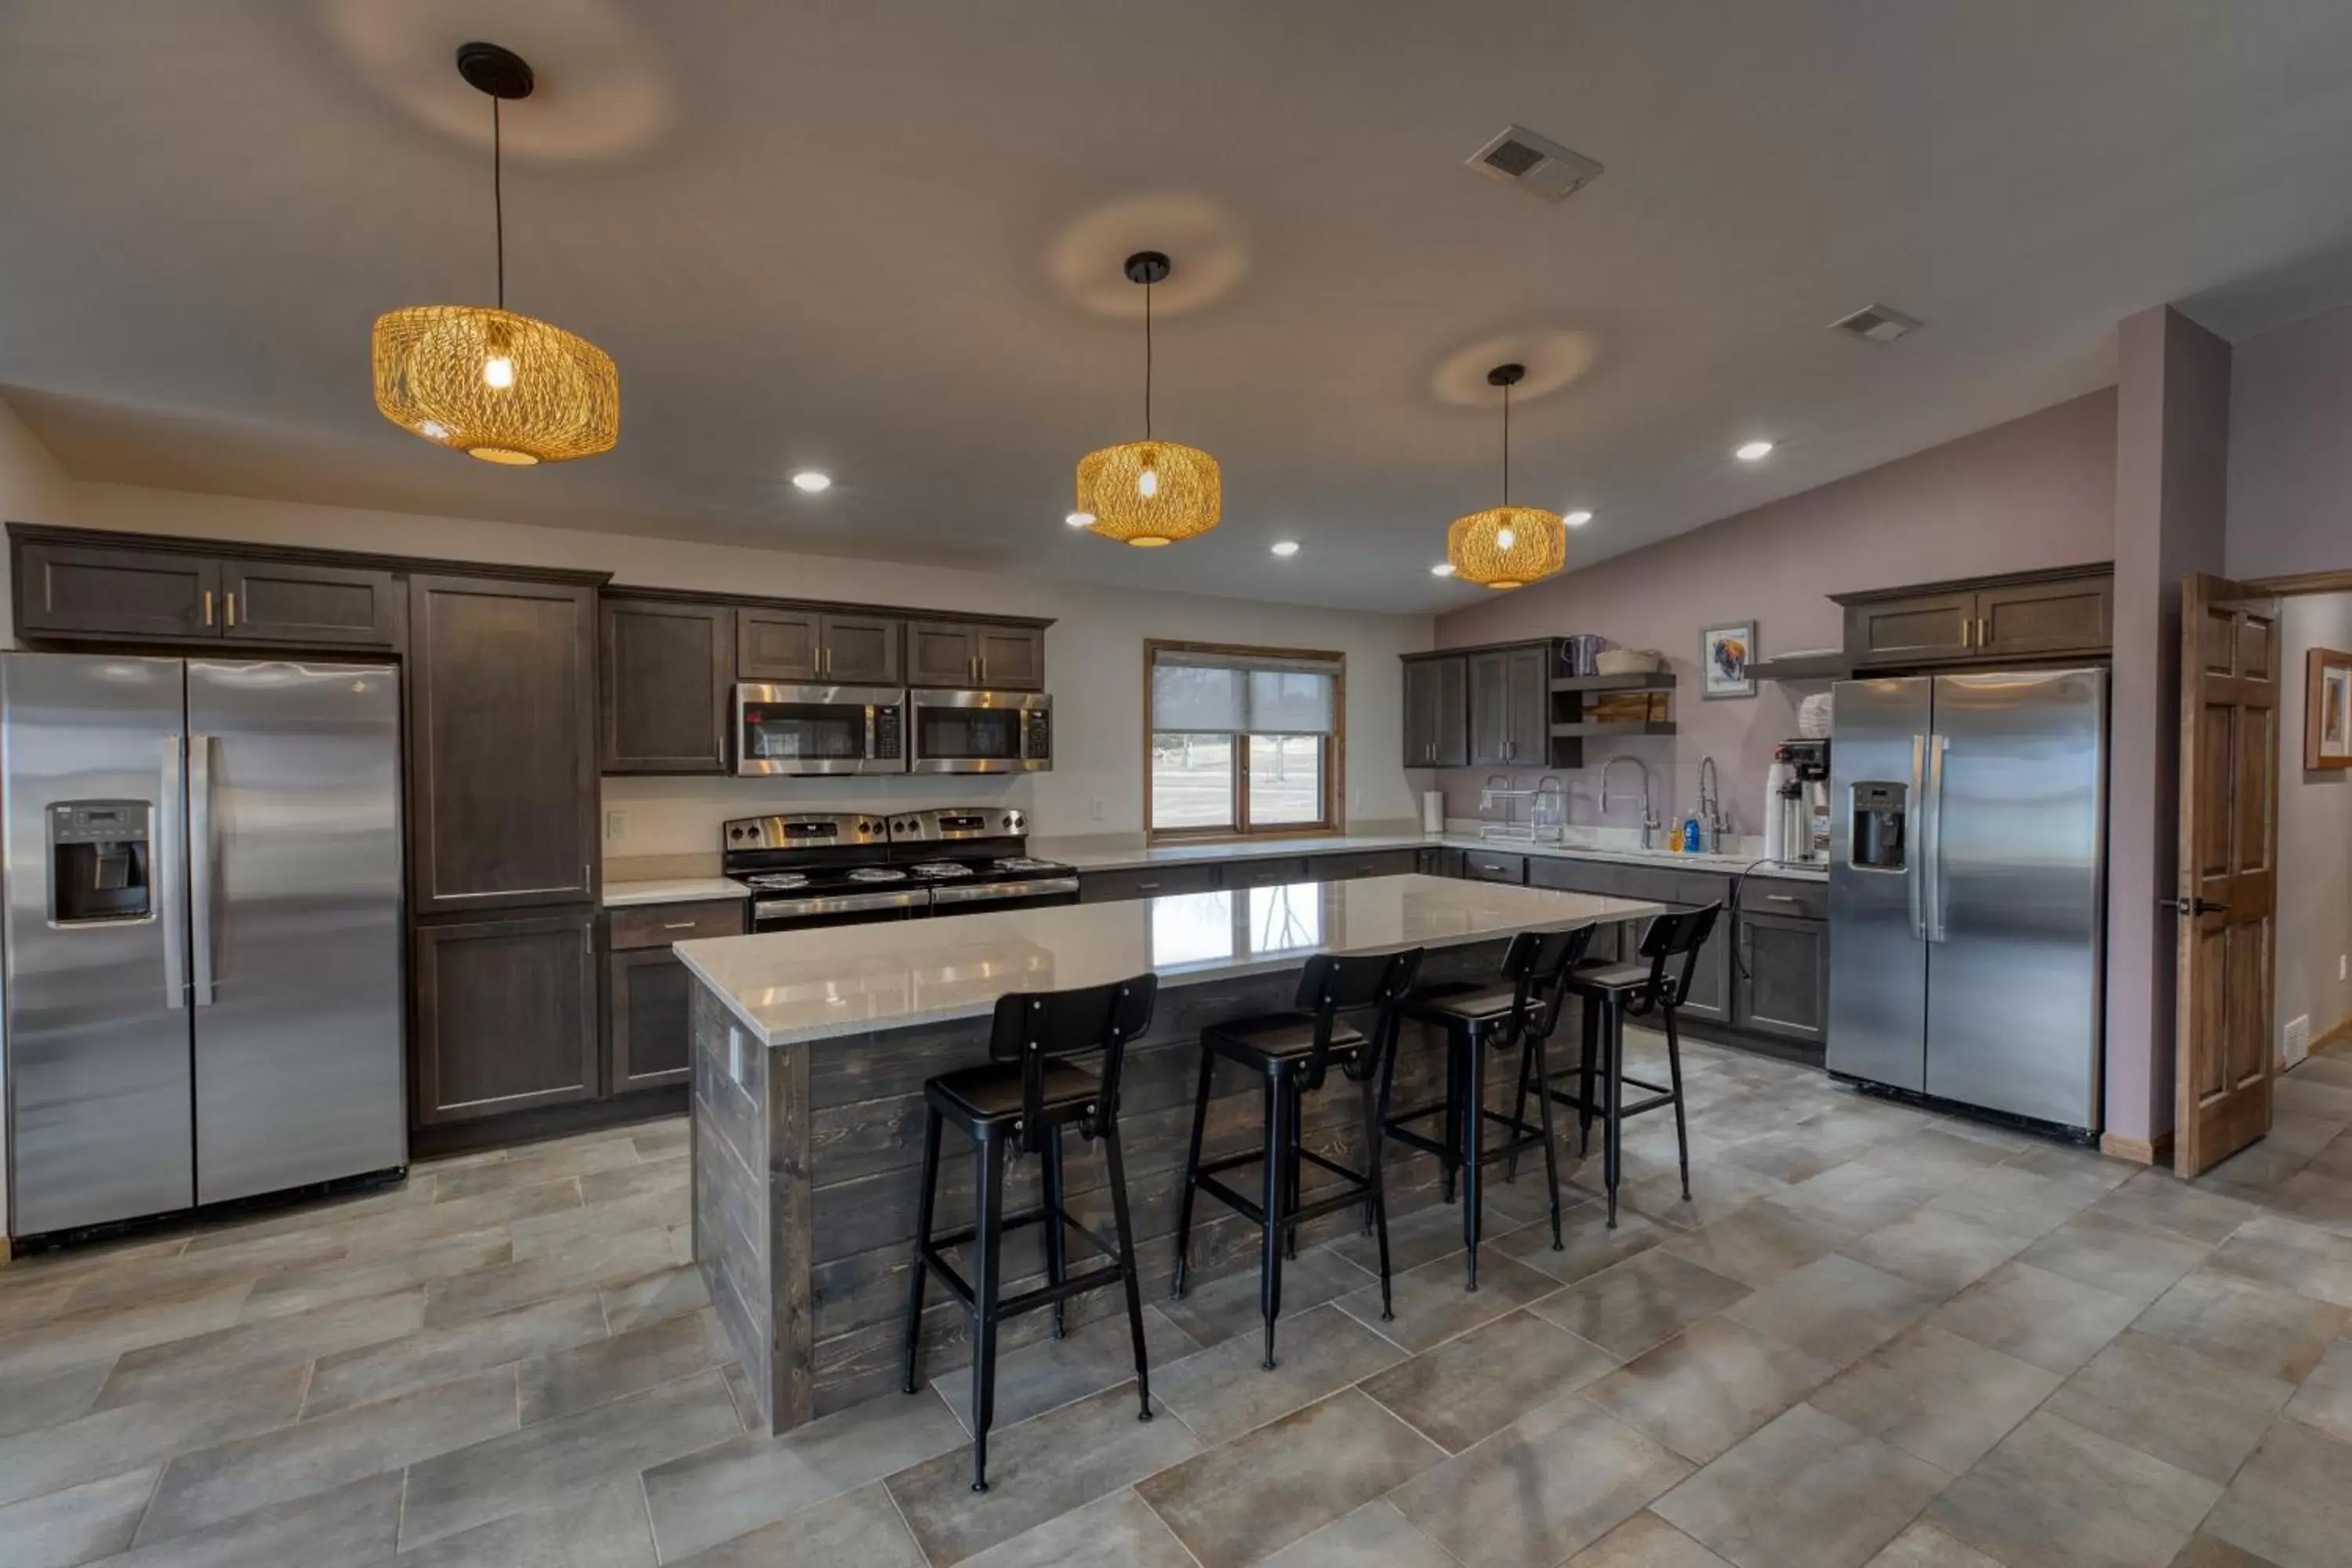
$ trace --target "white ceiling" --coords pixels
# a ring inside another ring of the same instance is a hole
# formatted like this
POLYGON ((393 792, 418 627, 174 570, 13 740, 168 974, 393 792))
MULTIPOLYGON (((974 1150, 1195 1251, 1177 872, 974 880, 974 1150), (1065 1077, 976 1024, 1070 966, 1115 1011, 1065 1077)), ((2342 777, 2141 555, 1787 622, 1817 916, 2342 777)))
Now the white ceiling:
POLYGON ((2216 327, 2241 333, 2342 297, 2352 232, 2352 7, 2336 0, 1976 0, 1967 5, 1696 0, 1006 0, 745 5, 735 0, 0 0, 0 391, 80 478, 866 554, 1030 567, 1063 577, 1415 611, 1477 595, 1428 576, 1450 517, 1497 500, 1496 424, 1478 374, 1497 357, 1527 357, 1553 391, 1518 401, 1514 499, 1599 512, 1571 549, 1587 563, 2106 383, 2113 322, 2150 303, 2210 296, 2216 327), (470 36, 509 44, 538 68, 541 92, 507 115, 509 303, 593 339, 619 362, 625 417, 616 452, 561 468, 498 470, 435 448, 383 422, 370 402, 366 330, 385 308, 489 296, 488 105, 456 77, 453 48, 470 36), (1149 244, 1176 258, 1160 300, 1158 428, 1223 460, 1224 527, 1177 550, 1130 552, 1062 527, 1078 455, 1139 433, 1139 333, 1118 258, 1149 244), (1557 207, 1472 174, 1461 160, 1514 120, 1602 161, 1605 175, 1557 207), (1927 330, 1888 349, 1849 342, 1823 324, 1873 300, 1923 317, 1927 330), (1727 453, 1759 434, 1782 447, 1752 468, 1727 453), (803 465, 839 480, 814 499, 785 483, 803 465))

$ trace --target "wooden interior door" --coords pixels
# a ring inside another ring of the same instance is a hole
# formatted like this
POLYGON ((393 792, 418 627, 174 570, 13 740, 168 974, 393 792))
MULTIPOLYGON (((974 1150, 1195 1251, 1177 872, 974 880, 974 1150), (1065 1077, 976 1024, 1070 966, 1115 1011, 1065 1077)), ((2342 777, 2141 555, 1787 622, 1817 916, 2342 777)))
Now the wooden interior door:
POLYGON ((2266 1133, 2271 1125, 2279 734, 2279 603, 2224 579, 2200 574, 2186 578, 2182 597, 2182 713, 2179 857, 2178 963, 2175 1169, 2182 1176, 2197 1175, 2266 1133))

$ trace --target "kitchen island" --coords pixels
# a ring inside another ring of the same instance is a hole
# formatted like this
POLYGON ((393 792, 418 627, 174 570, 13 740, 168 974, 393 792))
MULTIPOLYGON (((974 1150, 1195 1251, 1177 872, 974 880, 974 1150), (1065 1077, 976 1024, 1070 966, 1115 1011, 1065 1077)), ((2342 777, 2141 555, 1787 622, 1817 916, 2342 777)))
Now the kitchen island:
MULTIPOLYGON (((1088 986, 1152 971, 1161 984, 1151 1029, 1129 1047, 1120 1112, 1130 1203, 1146 1292, 1166 1290, 1202 1027, 1211 1022, 1288 1008, 1305 959, 1318 952, 1371 953, 1424 947, 1423 980, 1491 977, 1512 933, 1649 919, 1661 906, 1638 900, 1407 875, 777 932, 683 942, 675 950, 693 973, 693 1210, 695 1257, 770 1428, 783 1430, 895 1386, 919 1192, 924 1081, 940 1072, 985 1059, 992 1008, 1008 992, 1088 986)), ((1255 1266, 1255 1231, 1238 1215, 1211 1215, 1194 1226, 1192 1279, 1255 1266)), ((1308 1145, 1343 1163, 1360 1154, 1364 1103, 1339 1087, 1310 1102, 1308 1145)), ((1261 1100, 1219 1078, 1207 1126, 1210 1154, 1255 1144, 1261 1100)), ((1100 1147, 1071 1140, 1066 1155, 1072 1216, 1098 1230, 1109 1223, 1100 1147)), ((935 1373, 969 1359, 968 1329, 961 1309, 936 1299, 924 1321, 925 1366, 935 1373)), ((1434 1197, 1436 1162, 1391 1145, 1385 1154, 1392 1214, 1402 1214, 1434 1197)), ((1428 1101, 1442 1080, 1440 1056, 1411 1029, 1399 1047, 1397 1103, 1428 1101)), ((1008 1294, 1044 1276, 1038 1229, 1008 1237, 1003 1276, 1008 1294)), ((944 1163, 939 1209, 943 1228, 969 1223, 971 1163, 944 1163)), ((1017 1162, 1007 1186, 1009 1211, 1036 1202, 1036 1162, 1017 1162)), ((1351 1210, 1301 1227, 1305 1246, 1358 1223, 1351 1210)), ((1008 1322, 1005 1347, 1047 1331, 1049 1314, 1008 1322)), ((1070 1303, 1073 1321, 1116 1309, 1106 1291, 1070 1303)))

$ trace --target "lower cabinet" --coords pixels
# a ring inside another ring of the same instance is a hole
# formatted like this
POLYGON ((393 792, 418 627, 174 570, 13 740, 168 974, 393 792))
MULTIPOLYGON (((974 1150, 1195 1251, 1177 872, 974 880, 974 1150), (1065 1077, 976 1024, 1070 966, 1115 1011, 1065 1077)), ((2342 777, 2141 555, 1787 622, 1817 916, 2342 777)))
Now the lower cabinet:
POLYGON ((612 1092, 616 1094, 687 1081, 689 1072, 691 972, 666 948, 614 952, 606 960, 608 1021, 607 1045, 612 1092))
POLYGON ((479 921, 416 926, 414 931, 417 1121, 421 1124, 451 1122, 595 1099, 602 1093, 598 1037, 594 905, 583 903, 479 921))
POLYGON ((1080 901, 1085 904, 1220 890, 1223 885, 1220 866, 1214 863, 1193 863, 1082 872, 1080 876, 1080 901))
POLYGON ((1269 859, 1241 860, 1226 863, 1223 868, 1223 886, 1227 889, 1244 889, 1338 879, 1316 875, 1310 870, 1308 861, 1297 857, 1284 857, 1269 859))
POLYGON ((1742 910, 1737 916, 1734 935, 1739 963, 1736 986, 1736 1026, 1750 1031, 1815 1047, 1825 1045, 1827 1020, 1827 924, 1822 921, 1742 910))
POLYGON ((1408 848, 1312 857, 1307 863, 1308 879, 1318 882, 1411 874, 1420 869, 1424 850, 1408 848))

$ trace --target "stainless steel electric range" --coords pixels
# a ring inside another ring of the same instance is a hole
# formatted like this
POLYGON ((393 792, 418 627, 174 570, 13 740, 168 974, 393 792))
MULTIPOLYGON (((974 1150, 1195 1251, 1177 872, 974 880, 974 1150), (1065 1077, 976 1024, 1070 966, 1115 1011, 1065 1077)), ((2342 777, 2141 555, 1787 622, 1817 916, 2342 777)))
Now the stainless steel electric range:
POLYGON ((729 821, 722 828, 722 871, 752 890, 751 928, 755 932, 1076 902, 1079 884, 1073 868, 1027 856, 1024 815, 1015 808, 933 808, 914 812, 781 815, 729 821))

